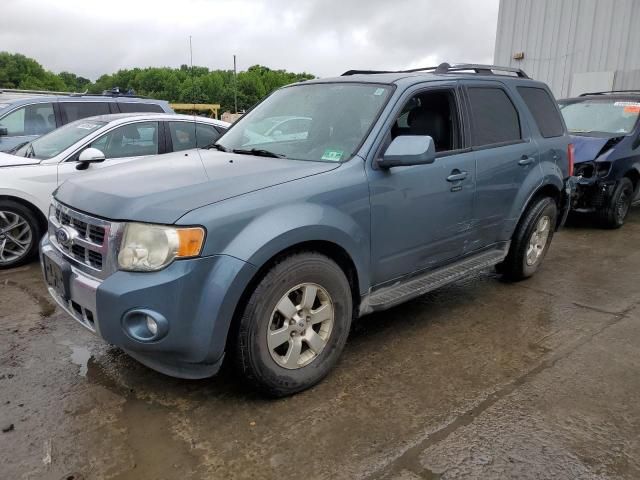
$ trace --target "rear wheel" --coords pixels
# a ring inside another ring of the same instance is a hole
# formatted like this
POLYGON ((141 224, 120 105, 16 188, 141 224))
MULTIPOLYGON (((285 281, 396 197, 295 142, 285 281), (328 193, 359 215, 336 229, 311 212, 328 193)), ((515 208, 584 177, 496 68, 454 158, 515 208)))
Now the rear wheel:
POLYGON ((36 254, 39 240, 41 235, 41 230, 36 215, 27 207, 19 203, 9 200, 0 200, 0 269, 10 268, 19 266, 27 262, 36 254))
POLYGON ((531 277, 538 269, 547 252, 554 233, 557 216, 557 207, 555 201, 551 198, 545 196, 530 206, 519 223, 511 243, 508 255, 500 265, 498 271, 504 274, 505 278, 516 281, 531 277))
POLYGON ((624 177, 619 181, 607 206, 597 212, 601 224, 606 228, 616 229, 622 226, 629 212, 632 203, 634 191, 632 181, 628 178, 624 177))
POLYGON ((324 255, 309 252, 291 255, 275 265, 262 279, 249 298, 241 318, 235 345, 235 363, 248 381, 259 389, 273 396, 282 396, 296 393, 312 386, 326 376, 335 364, 344 347, 349 331, 352 313, 352 300, 350 286, 345 274, 337 264, 324 255))

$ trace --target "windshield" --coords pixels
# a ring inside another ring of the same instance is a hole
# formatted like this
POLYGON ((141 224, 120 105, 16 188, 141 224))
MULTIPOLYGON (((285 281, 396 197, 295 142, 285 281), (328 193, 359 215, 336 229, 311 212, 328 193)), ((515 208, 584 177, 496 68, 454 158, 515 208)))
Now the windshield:
POLYGON ((278 90, 241 119, 217 142, 228 151, 235 151, 302 160, 339 162, 347 160, 353 156, 388 98, 392 87, 376 84, 328 83, 324 84, 302 84, 278 90))
POLYGON ((108 122, 94 121, 90 121, 85 119, 72 122, 37 139, 20 147, 14 154, 18 156, 43 160, 52 158, 103 126, 108 122))
POLYGON ((627 134, 632 131, 640 113, 640 102, 634 101, 622 101, 609 98, 601 99, 588 99, 567 103, 559 103, 566 124, 570 133, 588 133, 627 134))

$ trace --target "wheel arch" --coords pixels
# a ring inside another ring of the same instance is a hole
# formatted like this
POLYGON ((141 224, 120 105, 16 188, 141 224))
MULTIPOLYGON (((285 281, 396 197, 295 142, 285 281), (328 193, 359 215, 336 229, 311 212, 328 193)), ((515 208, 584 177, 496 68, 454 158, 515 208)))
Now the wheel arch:
POLYGON ((273 266, 286 257, 299 253, 310 252, 323 254, 335 262, 345 274, 351 287, 354 315, 358 312, 361 299, 359 285, 360 277, 356 264, 347 250, 335 242, 324 240, 309 240, 293 244, 275 253, 262 264, 248 282, 245 287, 235 308, 228 331, 226 340, 227 348, 236 335, 244 307, 255 288, 273 266))
POLYGON ((32 211, 36 217, 38 221, 42 233, 45 233, 47 229, 47 219, 40 208, 39 208, 33 203, 26 199, 17 196, 5 194, 0 194, 0 201, 12 201, 18 203, 32 211))

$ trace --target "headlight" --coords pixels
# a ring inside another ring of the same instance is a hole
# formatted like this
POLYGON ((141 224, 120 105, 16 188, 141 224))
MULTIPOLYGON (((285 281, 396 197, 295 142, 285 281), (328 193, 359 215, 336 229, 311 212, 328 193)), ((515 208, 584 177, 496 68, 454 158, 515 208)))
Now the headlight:
POLYGON ((200 227, 179 228, 167 226, 136 223, 128 223, 125 227, 118 256, 118 263, 121 270, 136 271, 157 271, 167 266, 174 260, 180 258, 194 257, 200 254, 203 244, 205 233, 204 229, 200 227))

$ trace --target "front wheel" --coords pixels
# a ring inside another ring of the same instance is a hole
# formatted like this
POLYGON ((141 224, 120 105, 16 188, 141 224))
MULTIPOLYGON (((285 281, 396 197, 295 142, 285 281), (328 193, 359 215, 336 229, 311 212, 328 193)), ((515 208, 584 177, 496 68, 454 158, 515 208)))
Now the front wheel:
POLYGON ((19 203, 9 200, 0 200, 0 269, 5 269, 19 266, 27 262, 36 254, 40 237, 40 228, 36 217, 30 209, 19 203))
POLYGON ((634 191, 633 184, 629 178, 624 177, 619 181, 609 202, 603 209, 598 211, 599 220, 603 227, 614 229, 619 228, 623 225, 626 218, 631 207, 634 191))
POLYGON ((247 380, 256 387, 272 396, 284 396, 307 389, 325 377, 336 363, 344 347, 349 331, 353 308, 350 285, 342 269, 329 258, 321 254, 309 252, 291 255, 276 264, 261 280, 249 298, 242 314, 236 338, 234 361, 247 380))
POLYGON ((552 198, 544 197, 530 206, 519 223, 513 236, 508 255, 500 265, 499 270, 507 279, 515 281, 522 280, 533 275, 539 267, 547 252, 553 236, 557 219, 557 207, 555 202, 552 198))

